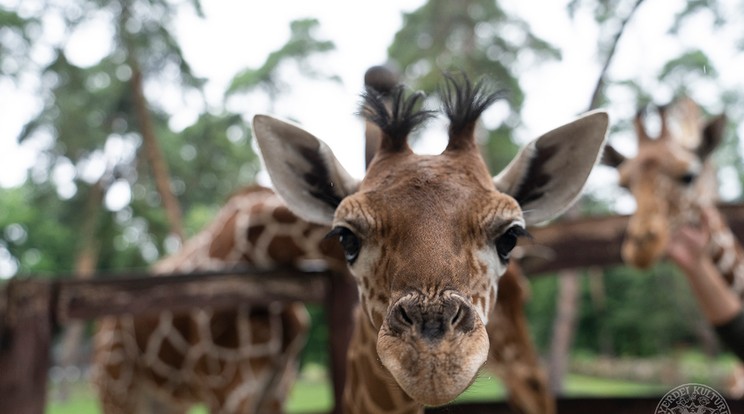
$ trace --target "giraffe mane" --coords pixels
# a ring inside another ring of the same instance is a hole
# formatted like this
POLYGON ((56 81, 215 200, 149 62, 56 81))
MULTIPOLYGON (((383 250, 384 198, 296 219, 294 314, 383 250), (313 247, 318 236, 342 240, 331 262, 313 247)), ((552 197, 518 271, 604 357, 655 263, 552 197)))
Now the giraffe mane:
POLYGON ((407 94, 404 85, 397 85, 390 91, 391 107, 389 111, 385 103, 386 99, 385 95, 370 87, 362 94, 363 101, 361 114, 364 118, 378 126, 383 133, 380 149, 384 151, 398 152, 407 147, 407 138, 410 133, 434 115, 434 111, 422 109, 421 102, 425 97, 422 91, 407 94))
POLYGON ((443 109, 450 121, 448 150, 453 150, 472 147, 474 143, 474 125, 484 111, 492 104, 506 95, 503 89, 494 90, 483 77, 473 84, 468 77, 463 75, 457 77, 451 74, 445 74, 445 83, 440 92, 443 100, 443 109))

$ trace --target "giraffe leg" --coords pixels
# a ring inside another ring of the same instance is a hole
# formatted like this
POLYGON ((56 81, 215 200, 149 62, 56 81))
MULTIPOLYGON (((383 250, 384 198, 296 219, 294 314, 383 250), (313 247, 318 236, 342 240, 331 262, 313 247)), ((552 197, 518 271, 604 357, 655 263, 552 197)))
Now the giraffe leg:
POLYGON ((381 414, 385 413, 402 414, 423 414, 423 407, 411 399, 397 384, 390 374, 379 361, 376 348, 377 340, 377 334, 367 318, 358 307, 355 311, 355 325, 350 344, 347 357, 347 375, 343 398, 343 412, 347 414, 381 414))
POLYGON ((137 413, 137 406, 136 401, 139 400, 137 391, 131 389, 129 393, 129 398, 122 398, 121 395, 111 388, 104 385, 98 385, 97 390, 101 412, 104 414, 132 414, 137 413))
POLYGON ((499 283, 498 298, 487 327, 490 343, 489 362, 504 382, 508 391, 510 404, 520 413, 529 414, 552 414, 556 412, 554 397, 549 390, 547 377, 532 342, 523 308, 525 295, 521 271, 515 265, 511 265, 499 283))
POLYGON ((282 322, 284 330, 284 342, 281 354, 277 356, 273 372, 264 392, 261 400, 258 404, 258 412, 273 413, 283 413, 290 390, 296 379, 299 368, 299 356, 306 342, 310 324, 309 316, 305 306, 298 302, 287 307, 282 313, 282 322))
POLYGON ((241 340, 242 348, 248 351, 262 349, 259 353, 245 358, 241 358, 230 382, 214 392, 209 409, 212 414, 246 414, 257 413, 278 414, 284 412, 288 395, 296 378, 299 365, 299 355, 305 344, 309 328, 309 316, 304 305, 299 302, 283 306, 269 306, 267 315, 251 315, 248 311, 240 319, 237 330, 244 333, 241 340))
POLYGON ((101 406, 101 411, 105 414, 127 414, 136 412, 136 403, 139 399, 139 390, 134 385, 134 365, 130 363, 125 349, 123 328, 118 318, 104 318, 99 321, 96 334, 94 338, 94 371, 92 377, 94 387, 99 397, 99 402, 101 406))

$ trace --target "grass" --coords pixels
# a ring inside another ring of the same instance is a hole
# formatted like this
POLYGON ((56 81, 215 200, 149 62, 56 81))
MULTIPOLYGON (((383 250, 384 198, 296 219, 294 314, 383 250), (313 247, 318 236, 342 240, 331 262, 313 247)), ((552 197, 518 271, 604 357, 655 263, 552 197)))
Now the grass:
MULTIPOLYGON (((654 384, 647 384, 628 381, 600 378, 572 374, 568 377, 566 390, 568 396, 628 396, 661 395, 668 390, 666 386, 654 384)), ((331 384, 327 381, 322 373, 305 373, 297 382, 291 393, 287 408, 289 413, 320 412, 329 410, 332 404, 332 393, 331 384)), ((46 414, 96 414, 100 412, 92 390, 85 382, 74 385, 69 399, 65 402, 53 401, 47 405, 46 414)), ((499 379, 486 375, 479 378, 457 401, 478 401, 501 400, 505 398, 505 390, 499 379)), ((188 414, 207 414, 206 410, 202 407, 194 407, 188 414)))
POLYGON ((661 384, 652 384, 623 380, 593 377, 584 375, 570 374, 566 386, 566 395, 571 396, 612 396, 621 397, 644 396, 662 395, 668 391, 669 387, 661 384))

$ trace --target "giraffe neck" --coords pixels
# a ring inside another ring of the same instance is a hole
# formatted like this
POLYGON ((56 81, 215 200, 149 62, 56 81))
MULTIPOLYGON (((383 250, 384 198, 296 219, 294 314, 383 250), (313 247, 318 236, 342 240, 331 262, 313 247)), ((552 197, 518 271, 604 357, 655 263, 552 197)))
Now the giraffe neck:
POLYGON ((323 242, 328 231, 326 227, 305 222, 294 215, 280 198, 269 189, 260 187, 249 187, 232 197, 218 213, 211 225, 187 242, 179 252, 157 263, 154 267, 156 273, 183 271, 222 269, 239 264, 246 264, 261 268, 272 268, 284 266, 305 267, 316 267, 320 264, 333 270, 346 272, 346 266, 342 254, 335 244, 323 242))
POLYGON ((708 248, 708 253, 717 269, 738 296, 744 298, 744 249, 738 241, 725 220, 722 213, 717 209, 708 209, 708 226, 710 230, 711 236, 708 248))
POLYGON ((709 161, 704 164, 700 175, 693 187, 682 199, 679 207, 680 211, 677 220, 670 223, 672 228, 690 224, 699 225, 703 220, 703 215, 707 217, 706 224, 711 234, 707 252, 717 269, 738 296, 744 298, 744 250, 731 230, 722 213, 715 207, 718 200, 716 175, 714 165, 709 161))

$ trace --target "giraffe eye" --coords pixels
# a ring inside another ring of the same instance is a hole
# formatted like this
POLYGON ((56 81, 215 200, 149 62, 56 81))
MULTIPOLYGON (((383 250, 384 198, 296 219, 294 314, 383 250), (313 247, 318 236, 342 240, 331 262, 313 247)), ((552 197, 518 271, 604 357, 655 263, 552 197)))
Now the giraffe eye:
POLYGON ((513 250, 517 243, 518 238, 521 236, 528 236, 529 234, 524 228, 518 225, 515 225, 506 230, 502 235, 497 238, 495 243, 498 255, 502 262, 506 263, 509 259, 511 251, 513 250))
POLYGON ((334 228, 326 237, 328 238, 337 236, 340 243, 344 251, 345 258, 349 264, 353 264, 357 258, 361 247, 361 242, 353 232, 348 228, 339 226, 334 228))
POLYGON ((695 179, 697 177, 695 173, 690 172, 688 172, 679 177, 679 181, 684 184, 687 185, 691 184, 695 179))

